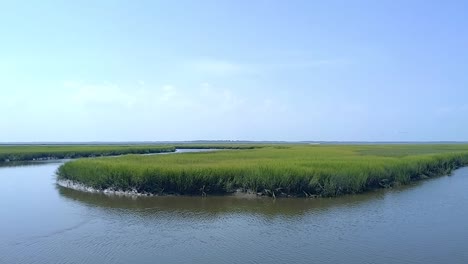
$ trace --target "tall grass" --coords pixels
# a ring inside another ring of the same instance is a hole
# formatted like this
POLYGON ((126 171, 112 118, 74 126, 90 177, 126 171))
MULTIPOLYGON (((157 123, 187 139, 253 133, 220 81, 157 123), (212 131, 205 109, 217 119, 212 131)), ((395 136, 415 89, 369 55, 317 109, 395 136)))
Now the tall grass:
POLYGON ((396 184, 404 184, 419 178, 445 174, 456 168, 468 164, 468 145, 400 145, 384 146, 380 145, 346 146, 281 145, 246 150, 147 156, 131 155, 114 158, 100 158, 71 161, 58 168, 58 178, 75 181, 99 189, 113 188, 124 190, 135 189, 140 192, 159 193, 200 194, 233 192, 238 189, 254 191, 276 196, 280 194, 333 196, 349 193, 357 193, 372 188, 390 186, 396 184))
POLYGON ((98 156, 110 156, 126 154, 143 154, 167 152, 171 152, 175 151, 175 146, 155 145, 149 145, 145 146, 141 145, 127 145, 123 146, 109 145, 27 145, 23 146, 0 146, 0 163, 6 161, 25 161, 30 160, 54 158, 58 159, 67 158, 93 157, 98 156))

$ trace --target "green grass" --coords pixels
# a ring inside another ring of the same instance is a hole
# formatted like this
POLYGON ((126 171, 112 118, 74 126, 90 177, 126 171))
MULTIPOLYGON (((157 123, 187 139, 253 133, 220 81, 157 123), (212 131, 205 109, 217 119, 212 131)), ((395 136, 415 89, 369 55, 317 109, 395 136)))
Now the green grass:
POLYGON ((172 152, 177 149, 189 149, 193 148, 202 149, 250 149, 262 147, 262 145, 244 144, 186 144, 170 145, 6 145, 0 146, 0 163, 7 161, 26 161, 51 158, 55 159, 88 157, 105 156, 111 156, 127 154, 145 154, 165 152, 172 152))
POLYGON ((184 144, 178 144, 174 146, 178 149, 250 149, 261 148, 269 145, 261 144, 245 144, 225 143, 220 144, 214 143, 208 143, 198 144, 186 143, 184 144))
POLYGON ((166 152, 176 151, 174 146, 156 145, 149 145, 145 146, 141 145, 124 145, 120 146, 116 145, 32 145, 10 146, 4 146, 0 146, 0 163, 6 161, 24 161, 41 159, 54 158, 60 159, 65 158, 78 158, 83 157, 106 156, 129 154, 142 154, 166 152))
POLYGON ((369 189, 407 183, 412 180, 450 173, 455 168, 468 164, 468 145, 457 145, 278 145, 244 150, 147 156, 133 155, 111 158, 82 159, 66 163, 57 170, 58 178, 75 181, 99 189, 113 188, 123 190, 136 190, 140 192, 192 194, 227 193, 240 189, 250 190, 276 196, 280 194, 333 196, 349 193, 358 193, 369 189))

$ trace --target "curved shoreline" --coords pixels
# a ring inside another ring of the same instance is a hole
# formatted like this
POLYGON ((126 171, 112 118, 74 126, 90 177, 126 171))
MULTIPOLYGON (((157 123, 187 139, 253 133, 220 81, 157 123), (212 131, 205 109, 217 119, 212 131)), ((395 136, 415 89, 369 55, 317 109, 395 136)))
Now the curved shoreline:
MULTIPOLYGON (((57 179, 56 184, 61 187, 83 192, 87 193, 104 194, 108 196, 131 197, 148 197, 171 196, 198 197, 205 197, 209 195, 204 193, 198 195, 190 194, 168 193, 163 192, 159 193, 139 192, 135 189, 129 190, 123 190, 114 188, 98 189, 86 185, 82 183, 76 182, 71 180, 57 179)), ((257 198, 270 197, 275 199, 278 198, 324 198, 329 196, 316 195, 304 193, 303 195, 299 194, 276 193, 269 190, 261 192, 257 192, 250 190, 237 189, 236 191, 223 193, 209 194, 211 196, 236 196, 248 198, 257 198)), ((387 185, 378 184, 380 185, 371 186, 361 192, 355 193, 346 193, 333 197, 336 197, 354 194, 362 194, 370 191, 382 189, 391 189, 395 187, 403 186, 427 180, 445 176, 450 176, 454 171, 468 166, 468 165, 464 166, 456 167, 449 172, 430 177, 422 174, 420 177, 411 179, 411 181, 405 184, 398 182, 392 182, 387 185)))
MULTIPOLYGON (((107 188, 102 190, 98 189, 76 182, 69 180, 57 180, 56 184, 61 187, 83 192, 85 193, 104 194, 109 196, 128 197, 147 197, 170 196, 176 196, 195 197, 195 195, 188 195, 173 193, 157 193, 159 194, 151 193, 145 193, 139 192, 135 189, 129 191, 125 191, 117 189, 111 188, 107 188)), ((239 189, 234 192, 229 193, 219 194, 219 196, 236 196, 248 198, 254 198, 267 197, 264 195, 260 195, 252 191, 244 191, 239 189)), ((290 197, 298 197, 296 196, 287 196, 290 197)))
POLYGON ((449 174, 452 170, 468 164, 468 146, 464 145, 461 152, 454 152, 439 146, 402 146, 390 147, 368 146, 327 146, 321 147, 299 146, 283 147, 279 148, 275 146, 252 150, 186 155, 125 156, 112 159, 84 159, 68 162, 57 169, 57 180, 67 180, 60 185, 85 191, 111 193, 134 196, 172 195, 204 196, 209 195, 230 195, 234 193, 250 193, 258 196, 285 197, 329 197, 361 193, 374 189, 387 188, 405 184, 422 179, 449 174), (371 155, 361 153, 366 149, 371 155), (398 155, 407 152, 415 154, 398 155))
POLYGON ((137 190, 127 191, 118 190, 111 188, 105 189, 103 190, 99 190, 89 186, 87 186, 81 183, 76 182, 69 180, 57 180, 56 184, 62 187, 84 192, 91 193, 100 193, 108 195, 125 196, 133 197, 140 196, 159 196, 154 194, 148 193, 142 193, 135 191, 137 190))

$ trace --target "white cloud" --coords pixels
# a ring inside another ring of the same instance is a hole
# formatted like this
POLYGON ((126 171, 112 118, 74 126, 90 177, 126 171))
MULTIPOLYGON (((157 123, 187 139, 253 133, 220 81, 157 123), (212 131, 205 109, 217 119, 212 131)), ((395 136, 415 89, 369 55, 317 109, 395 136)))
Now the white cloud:
POLYGON ((201 59, 203 60, 190 61, 186 63, 186 67, 187 67, 189 71, 194 71, 200 73, 218 75, 226 76, 227 75, 234 75, 246 73, 250 71, 248 65, 241 64, 227 61, 223 60, 211 59, 201 59))
POLYGON ((162 101, 169 101, 174 98, 177 94, 176 88, 174 86, 170 85, 164 85, 162 88, 162 90, 161 97, 160 97, 162 101))
POLYGON ((65 93, 66 97, 61 99, 77 105, 88 106, 117 106, 129 108, 144 106, 161 106, 166 107, 176 103, 184 102, 183 98, 179 98, 179 94, 175 86, 168 84, 158 88, 150 88, 145 85, 142 87, 139 82, 135 87, 121 87, 117 85, 109 83, 101 84, 84 84, 77 82, 65 82, 64 87, 69 92, 65 93))
POLYGON ((194 98, 196 98, 198 104, 205 108, 209 111, 213 111, 213 108, 220 112, 224 112, 233 110, 233 109, 245 107, 248 100, 248 98, 240 95, 231 89, 225 88, 216 87, 209 83, 206 82, 201 84, 199 90, 198 95, 194 98))
POLYGON ((199 74, 205 74, 222 76, 226 76, 250 74, 256 74, 275 71, 279 71, 300 70, 312 68, 323 67, 341 66, 349 64, 351 63, 347 60, 341 59, 328 59, 306 60, 290 60, 266 62, 237 62, 215 59, 203 59, 199 60, 195 60, 184 63, 185 67, 185 70, 199 74))
MULTIPOLYGON (((50 140, 119 140, 129 139, 163 140, 207 138, 211 135, 216 138, 242 138, 248 135, 250 131, 266 130, 272 123, 276 129, 290 113, 291 107, 285 112, 280 111, 282 109, 280 98, 273 92, 266 95, 258 92, 206 82, 183 86, 169 84, 155 86, 147 82, 143 87, 136 81, 130 86, 113 83, 88 83, 71 81, 52 88, 47 93, 39 92, 27 97, 16 94, 8 97, 8 101, 20 100, 25 106, 15 115, 22 118, 9 119, 9 127, 31 126, 33 119, 41 129, 36 131, 37 139, 50 140), (39 107, 36 102, 48 102, 39 107), (181 124, 188 128, 181 130, 181 124)), ((14 140, 27 137, 18 135, 9 139, 14 140)), ((2 104, 4 110, 6 104, 2 104)))
POLYGON ((133 106, 139 100, 138 93, 134 93, 126 91, 113 84, 83 84, 71 82, 67 82, 63 85, 67 88, 72 90, 71 95, 71 102, 82 105, 119 105, 124 106, 129 108, 133 106))

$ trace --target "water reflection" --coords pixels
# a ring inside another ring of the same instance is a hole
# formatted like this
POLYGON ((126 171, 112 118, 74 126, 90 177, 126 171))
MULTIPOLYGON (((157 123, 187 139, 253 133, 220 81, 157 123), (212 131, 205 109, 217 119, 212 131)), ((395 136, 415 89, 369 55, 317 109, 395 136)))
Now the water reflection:
POLYGON ((322 198, 316 199, 294 198, 286 198, 274 199, 265 197, 259 198, 252 198, 232 196, 215 196, 201 197, 179 196, 143 197, 128 197, 112 195, 108 195, 100 193, 88 193, 74 190, 57 185, 58 191, 62 197, 93 207, 120 209, 125 209, 141 214, 148 214, 166 212, 170 213, 181 212, 185 213, 202 214, 206 216, 212 216, 235 213, 247 213, 261 215, 266 217, 281 216, 301 216, 310 212, 317 212, 326 210, 331 207, 349 207, 356 206, 363 203, 374 202, 383 199, 387 191, 383 190, 376 190, 365 194, 355 195, 351 195, 335 198, 322 198))

